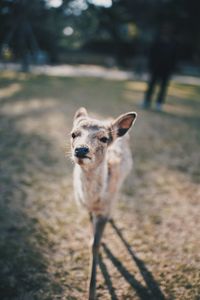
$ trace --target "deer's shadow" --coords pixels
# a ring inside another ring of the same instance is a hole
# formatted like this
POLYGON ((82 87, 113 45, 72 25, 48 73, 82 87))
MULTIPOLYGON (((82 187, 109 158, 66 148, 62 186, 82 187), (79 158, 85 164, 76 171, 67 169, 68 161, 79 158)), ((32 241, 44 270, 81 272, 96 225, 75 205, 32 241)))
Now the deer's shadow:
MULTIPOLYGON (((102 243, 103 249, 107 257, 112 263, 123 277, 136 292, 138 296, 141 300, 166 300, 166 299, 159 286, 152 274, 145 265, 145 263, 136 255, 127 241, 124 237, 121 231, 116 225, 113 220, 110 223, 115 232, 125 247, 127 251, 131 257, 133 262, 137 266, 140 273, 141 274, 146 285, 141 284, 134 276, 134 275, 130 273, 118 258, 114 255, 106 244, 102 243)), ((112 300, 116 300, 120 298, 117 297, 116 291, 112 283, 111 277, 107 267, 101 255, 99 258, 99 266, 103 276, 112 300)))

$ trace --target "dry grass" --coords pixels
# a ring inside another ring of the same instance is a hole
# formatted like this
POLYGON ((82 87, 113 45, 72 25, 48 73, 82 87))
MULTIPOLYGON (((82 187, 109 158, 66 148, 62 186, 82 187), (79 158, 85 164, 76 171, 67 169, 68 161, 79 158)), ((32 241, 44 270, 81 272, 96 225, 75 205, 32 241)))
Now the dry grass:
POLYGON ((71 79, 19 74, 4 72, 0 78, 0 162, 1 166, 0 181, 0 218, 1 222, 0 233, 0 300, 9 300, 86 299, 89 258, 89 248, 90 230, 87 214, 78 211, 73 199, 72 184, 72 164, 66 157, 69 147, 68 143, 73 113, 81 105, 86 106, 89 111, 100 116, 116 115, 131 110, 138 111, 138 118, 131 137, 135 163, 135 168, 126 183, 115 215, 116 225, 107 225, 101 252, 100 268, 98 272, 98 299, 140 299, 159 299, 198 300, 200 293, 200 259, 199 255, 200 243, 199 235, 200 229, 199 217, 200 211, 200 156, 199 152, 200 140, 200 87, 171 84, 165 112, 141 111, 138 106, 143 96, 145 84, 140 82, 117 81, 81 78, 71 79))

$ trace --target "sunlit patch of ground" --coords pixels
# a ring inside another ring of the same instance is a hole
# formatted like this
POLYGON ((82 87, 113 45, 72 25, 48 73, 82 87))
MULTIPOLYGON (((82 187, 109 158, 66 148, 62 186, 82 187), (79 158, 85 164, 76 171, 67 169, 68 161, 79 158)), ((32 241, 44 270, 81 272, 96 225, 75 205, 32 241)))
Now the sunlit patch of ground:
POLYGON ((20 91, 21 87, 22 86, 18 83, 11 83, 8 87, 2 88, 1 87, 0 95, 0 99, 8 97, 10 97, 15 94, 15 93, 20 91))
POLYGON ((198 300, 200 293, 200 258, 199 254, 200 244, 199 236, 200 228, 199 218, 200 206, 200 156, 199 152, 200 140, 200 90, 198 86, 171 84, 164 112, 142 111, 139 106, 143 98, 146 87, 145 82, 133 81, 118 81, 89 78, 63 78, 18 74, 6 72, 0 77, 0 159, 1 163, 0 182, 0 218, 1 222, 0 233, 0 295, 2 300, 27 299, 86 299, 89 262, 89 244, 91 233, 87 213, 79 211, 74 203, 72 187, 72 163, 66 156, 70 157, 69 136, 74 112, 80 106, 86 106, 91 113, 100 117, 116 116, 123 112, 134 110, 138 112, 138 118, 131 134, 131 146, 135 162, 133 170, 126 182, 115 213, 115 225, 108 224, 104 238, 104 243, 101 249, 100 267, 98 271, 98 299, 154 299, 158 300, 165 299, 198 300))

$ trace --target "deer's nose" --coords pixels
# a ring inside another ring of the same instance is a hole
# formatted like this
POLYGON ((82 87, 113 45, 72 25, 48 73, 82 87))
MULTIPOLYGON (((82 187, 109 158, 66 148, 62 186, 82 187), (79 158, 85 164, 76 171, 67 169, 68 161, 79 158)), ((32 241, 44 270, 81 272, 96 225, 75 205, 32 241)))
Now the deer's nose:
POLYGON ((89 148, 87 147, 78 147, 76 148, 75 149, 75 156, 79 158, 83 158, 88 154, 89 150, 89 148))

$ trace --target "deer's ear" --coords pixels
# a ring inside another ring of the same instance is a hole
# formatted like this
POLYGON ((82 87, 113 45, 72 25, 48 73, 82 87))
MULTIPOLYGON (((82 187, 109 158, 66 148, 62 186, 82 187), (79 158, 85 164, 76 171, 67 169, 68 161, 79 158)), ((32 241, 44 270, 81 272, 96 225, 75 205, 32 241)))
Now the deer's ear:
POLYGON ((112 123, 112 127, 113 131, 117 134, 114 136, 119 137, 120 137, 126 134, 126 133, 130 128, 133 124, 136 119, 137 115, 137 113, 135 112, 128 112, 128 113, 121 115, 115 120, 112 123))
POLYGON ((87 110, 83 107, 79 108, 76 112, 74 116, 74 121, 79 118, 81 117, 88 116, 87 110))

